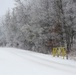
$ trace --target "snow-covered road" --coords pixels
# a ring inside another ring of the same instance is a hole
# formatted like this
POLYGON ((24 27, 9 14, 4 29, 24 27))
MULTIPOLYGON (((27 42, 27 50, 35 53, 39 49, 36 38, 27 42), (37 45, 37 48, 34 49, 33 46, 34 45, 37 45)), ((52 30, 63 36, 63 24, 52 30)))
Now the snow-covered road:
POLYGON ((47 55, 33 52, 29 51, 23 50, 12 48, 0 48, 0 75, 76 75, 76 62, 74 61, 64 59, 64 60, 61 58, 57 58, 57 57, 55 58, 50 55, 47 55))

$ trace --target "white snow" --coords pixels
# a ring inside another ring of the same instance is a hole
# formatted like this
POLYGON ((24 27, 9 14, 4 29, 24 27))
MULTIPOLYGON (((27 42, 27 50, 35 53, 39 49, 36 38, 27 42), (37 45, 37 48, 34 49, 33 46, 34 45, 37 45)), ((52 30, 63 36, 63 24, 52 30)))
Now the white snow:
POLYGON ((12 48, 0 48, 0 75, 76 75, 76 62, 74 61, 64 59, 55 57, 55 58, 50 55, 40 54, 42 53, 37 53, 25 50, 23 50, 12 48))

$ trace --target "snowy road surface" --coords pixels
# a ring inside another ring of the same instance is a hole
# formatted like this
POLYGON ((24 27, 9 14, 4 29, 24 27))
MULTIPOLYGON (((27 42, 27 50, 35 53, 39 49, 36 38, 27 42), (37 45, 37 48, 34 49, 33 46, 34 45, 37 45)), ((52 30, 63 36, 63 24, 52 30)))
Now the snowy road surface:
POLYGON ((29 51, 23 50, 12 48, 0 48, 0 75, 76 75, 76 62, 74 61, 64 59, 64 60, 61 58, 57 58, 57 57, 55 58, 50 55, 47 55, 33 52, 29 51))

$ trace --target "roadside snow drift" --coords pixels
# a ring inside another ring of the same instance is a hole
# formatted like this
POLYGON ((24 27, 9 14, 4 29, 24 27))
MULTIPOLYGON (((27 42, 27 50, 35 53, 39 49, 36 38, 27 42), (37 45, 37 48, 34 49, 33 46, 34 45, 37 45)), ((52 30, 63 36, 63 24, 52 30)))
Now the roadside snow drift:
POLYGON ((60 58, 55 57, 57 58, 55 58, 50 55, 47 55, 33 52, 24 50, 17 49, 11 48, 0 48, 0 75, 76 75, 76 62, 74 61, 64 59, 60 58))

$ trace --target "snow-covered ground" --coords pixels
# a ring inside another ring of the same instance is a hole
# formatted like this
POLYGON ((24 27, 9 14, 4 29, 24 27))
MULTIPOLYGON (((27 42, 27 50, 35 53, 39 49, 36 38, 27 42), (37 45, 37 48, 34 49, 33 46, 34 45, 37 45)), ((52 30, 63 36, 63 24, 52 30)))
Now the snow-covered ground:
POLYGON ((47 55, 33 52, 29 51, 23 50, 12 48, 0 48, 0 75, 76 75, 76 62, 74 61, 64 59, 55 57, 55 58, 50 55, 47 55))

